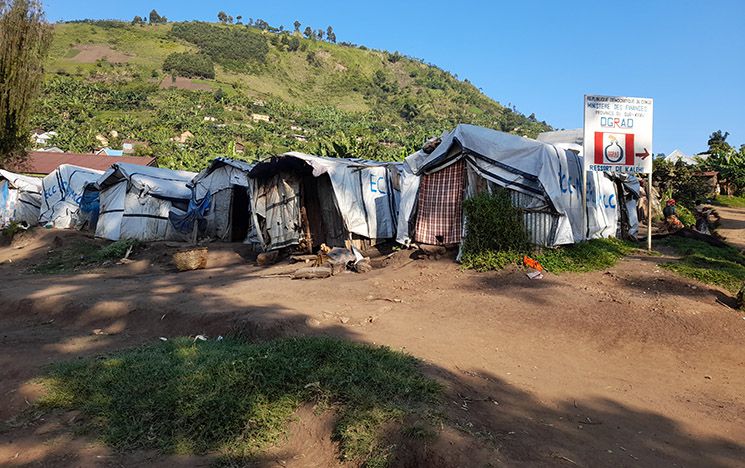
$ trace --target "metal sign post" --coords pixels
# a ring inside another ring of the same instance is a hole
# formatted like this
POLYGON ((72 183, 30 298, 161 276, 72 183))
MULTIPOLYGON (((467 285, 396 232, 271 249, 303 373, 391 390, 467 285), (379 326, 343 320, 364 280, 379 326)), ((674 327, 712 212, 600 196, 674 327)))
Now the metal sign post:
POLYGON ((622 174, 648 174, 648 218, 647 247, 651 251, 651 217, 653 112, 653 99, 649 98, 585 95, 584 100, 584 152, 583 201, 587 221, 587 171, 612 172, 622 174))
POLYGON ((652 173, 651 169, 648 175, 647 203, 647 247, 648 251, 652 252, 652 187, 652 173))

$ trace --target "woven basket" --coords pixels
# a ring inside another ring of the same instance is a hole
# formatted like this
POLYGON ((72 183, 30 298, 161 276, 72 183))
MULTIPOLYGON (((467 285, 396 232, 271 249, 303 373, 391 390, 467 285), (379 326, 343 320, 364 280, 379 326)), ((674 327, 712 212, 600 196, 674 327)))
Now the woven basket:
POLYGON ((179 271, 186 271, 206 268, 208 249, 206 248, 192 248, 194 249, 183 250, 173 254, 173 261, 179 271))

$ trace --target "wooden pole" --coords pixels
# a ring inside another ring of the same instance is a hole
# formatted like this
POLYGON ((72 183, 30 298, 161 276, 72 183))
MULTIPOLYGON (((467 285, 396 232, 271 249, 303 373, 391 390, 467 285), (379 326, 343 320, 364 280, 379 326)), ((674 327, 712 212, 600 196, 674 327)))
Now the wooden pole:
POLYGON ((647 202, 647 248, 651 253, 652 247, 652 170, 648 174, 647 202))
POLYGON ((587 240, 589 229, 589 221, 587 213, 587 162, 587 158, 592 156, 587 153, 587 143, 584 139, 586 125, 586 113, 585 108, 587 101, 587 95, 585 95, 583 99, 583 153, 582 176, 582 201, 584 226, 585 228, 584 232, 585 240, 587 240))

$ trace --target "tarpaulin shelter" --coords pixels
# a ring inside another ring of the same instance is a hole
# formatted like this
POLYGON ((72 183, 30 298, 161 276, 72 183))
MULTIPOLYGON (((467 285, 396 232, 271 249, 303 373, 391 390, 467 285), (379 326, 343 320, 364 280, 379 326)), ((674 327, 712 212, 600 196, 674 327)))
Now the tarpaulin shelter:
POLYGON ((322 243, 331 246, 348 247, 352 245, 363 249, 387 239, 395 238, 398 208, 400 197, 399 186, 402 164, 369 161, 360 159, 328 158, 291 152, 256 163, 249 173, 249 189, 253 227, 251 236, 265 251, 298 244, 307 251, 311 251, 322 243))
POLYGON ((136 239, 145 241, 166 240, 185 240, 189 237, 178 232, 169 220, 169 212, 185 213, 193 192, 188 185, 197 173, 121 163, 115 163, 98 179, 96 184, 100 191, 100 212, 95 236, 112 240, 127 239, 136 239))
POLYGON ((81 210, 80 204, 87 186, 97 180, 104 172, 78 166, 63 164, 42 179, 42 189, 43 197, 39 223, 43 225, 64 229, 69 228, 82 229, 90 224, 90 214, 81 210))
POLYGON ((211 206, 205 217, 206 222, 205 231, 199 233, 214 239, 231 242, 243 242, 247 237, 251 224, 248 188, 249 187, 248 174, 252 167, 250 163, 219 157, 212 161, 210 165, 199 173, 191 183, 194 200, 203 200, 206 196, 211 195, 211 206))
POLYGON ((615 236, 619 222, 620 210, 626 208, 627 196, 618 194, 614 181, 604 173, 588 172, 587 187, 587 224, 584 219, 582 204, 582 181, 583 159, 576 152, 541 142, 477 126, 462 124, 443 137, 441 142, 430 154, 420 151, 406 158, 403 174, 401 208, 398 223, 397 241, 407 244, 411 241, 440 244, 459 244, 466 229, 461 207, 464 198, 500 187, 508 190, 514 205, 522 210, 526 229, 532 243, 545 246, 553 246, 578 242, 587 239, 615 236))
POLYGON ((42 200, 42 182, 40 178, 25 176, 0 169, 0 228, 7 226, 10 222, 23 223, 30 227, 38 224, 42 200))

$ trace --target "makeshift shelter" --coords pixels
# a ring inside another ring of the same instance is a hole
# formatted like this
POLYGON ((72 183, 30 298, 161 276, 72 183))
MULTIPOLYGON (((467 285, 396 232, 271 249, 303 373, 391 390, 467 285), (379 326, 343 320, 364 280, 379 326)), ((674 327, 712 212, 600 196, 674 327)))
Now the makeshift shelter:
POLYGON ((12 222, 21 223, 32 226, 38 223, 40 213, 42 193, 42 179, 22 175, 0 169, 0 228, 4 228, 12 222))
POLYGON ((199 233, 214 239, 231 242, 243 242, 247 237, 251 224, 248 187, 249 187, 248 174, 253 166, 245 162, 219 157, 197 175, 191 183, 193 194, 195 200, 202 200, 211 194, 211 206, 205 217, 206 221, 205 231, 199 233))
POLYGON ((95 236, 112 240, 127 239, 136 239, 145 241, 164 240, 185 240, 189 237, 178 232, 169 220, 169 212, 186 213, 192 193, 188 185, 197 173, 121 163, 115 163, 98 179, 96 184, 100 192, 100 212, 95 236))
POLYGON ((42 179, 42 189, 43 197, 39 221, 41 225, 64 229, 70 228, 83 229, 90 226, 90 213, 81 210, 80 205, 86 186, 96 181, 101 176, 102 171, 71 165, 63 164, 42 179))
POLYGON ((634 198, 629 194, 618 194, 614 181, 604 173, 588 173, 587 208, 587 225, 582 210, 582 177, 583 159, 576 152, 525 138, 476 126, 462 124, 441 138, 441 143, 429 153, 420 151, 406 158, 403 174, 401 208, 398 223, 397 241, 406 244, 412 241, 444 245, 461 243, 465 230, 465 221, 462 212, 463 199, 478 193, 495 190, 499 187, 509 190, 514 205, 523 211, 525 226, 532 244, 553 246, 578 242, 585 239, 615 236, 619 223, 620 210, 626 207, 627 198, 634 198))
POLYGON ((358 159, 326 158, 293 152, 256 163, 249 173, 249 189, 253 228, 251 239, 267 251, 293 245, 310 252, 323 243, 330 247, 346 247, 353 246, 363 249, 395 236, 395 228, 400 197, 399 182, 402 164, 367 161, 358 159))

